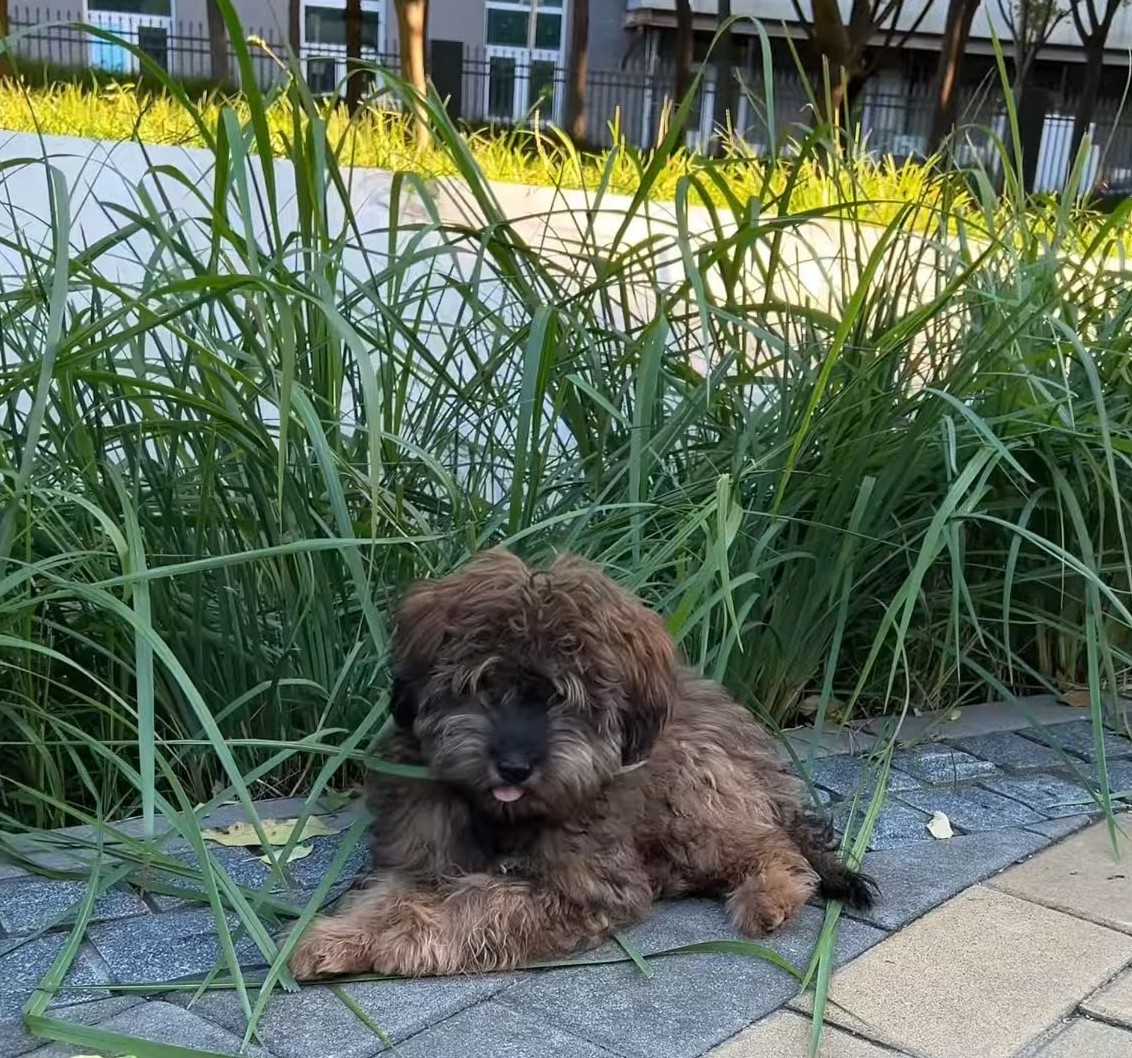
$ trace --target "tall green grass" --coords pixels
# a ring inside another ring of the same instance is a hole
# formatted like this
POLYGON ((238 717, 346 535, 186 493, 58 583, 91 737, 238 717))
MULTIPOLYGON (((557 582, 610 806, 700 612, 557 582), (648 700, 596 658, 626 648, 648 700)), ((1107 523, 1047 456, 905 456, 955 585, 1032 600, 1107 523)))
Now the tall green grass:
MULTIPOLYGON (((161 161, 120 176, 136 193, 111 234, 84 246, 73 226, 80 204, 49 157, 50 238, 41 245, 13 207, 0 246, 14 263, 0 296, 0 828, 0 853, 21 858, 48 845, 14 833, 87 822, 114 848, 89 892, 158 864, 186 871, 145 836, 168 826, 199 853, 202 880, 252 1032, 283 963, 264 988, 239 974, 233 938, 245 934, 273 959, 272 917, 314 913, 240 890, 207 855, 194 816, 225 801, 297 793, 316 799, 353 781, 386 711, 389 608, 410 578, 447 572, 484 545, 503 542, 536 560, 562 548, 588 553, 665 613, 685 653, 772 724, 790 723, 803 699, 818 697, 818 720, 928 708, 1067 685, 1087 685, 1096 716, 1122 687, 1129 667, 1128 539, 1132 285, 1122 257, 1128 210, 1085 222, 1069 202, 1034 212, 1010 179, 1001 197, 986 173, 969 190, 941 180, 928 200, 876 200, 855 192, 861 160, 809 139, 791 169, 764 168, 758 195, 734 178, 736 159, 700 160, 674 180, 668 208, 652 203, 670 163, 613 151, 573 195, 518 217, 435 100, 428 105, 449 178, 441 185, 401 171, 386 178, 387 212, 360 211, 348 136, 333 135, 326 114, 295 80, 283 108, 251 87, 241 109, 202 109, 167 85, 213 165, 211 183, 161 161), (800 176, 808 165, 829 175, 821 203, 798 196, 800 176), (106 832, 104 821, 137 813, 144 833, 106 832)), ((64 960, 27 1011, 37 1033, 95 1046, 121 1045, 43 1016, 64 960)), ((11 160, 0 176, 13 189, 31 163, 11 160)), ((51 848, 89 856, 89 838, 52 842, 51 848)), ((80 940, 91 901, 74 910, 80 940)))

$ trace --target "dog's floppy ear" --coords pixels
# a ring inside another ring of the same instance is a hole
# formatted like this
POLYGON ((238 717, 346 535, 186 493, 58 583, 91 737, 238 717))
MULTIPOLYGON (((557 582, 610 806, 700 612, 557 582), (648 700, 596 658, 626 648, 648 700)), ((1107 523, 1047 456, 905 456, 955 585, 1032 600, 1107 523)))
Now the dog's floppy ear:
POLYGON ((550 571, 565 593, 560 602, 563 622, 569 620, 571 635, 587 643, 586 652, 601 672, 600 681, 621 691, 617 721, 620 726, 623 764, 631 765, 645 760, 671 713, 677 691, 677 650, 662 618, 632 594, 619 586, 596 565, 573 554, 558 557, 550 571))
POLYGON ((633 611, 633 623, 624 636, 625 649, 622 657, 629 693, 622 719, 622 763, 627 766, 639 763, 646 759, 671 714, 676 692, 675 647, 661 618, 633 598, 626 598, 633 611))
POLYGON ((394 665, 404 667, 411 673, 427 673, 432 670, 440 654, 454 642, 469 641, 499 621, 511 596, 529 582, 530 572, 519 558, 502 548, 493 548, 475 556, 461 569, 441 579, 418 581, 410 587, 399 607, 393 625, 392 650, 394 665))
POLYGON ((397 725, 406 730, 411 730, 417 714, 418 704, 416 691, 412 681, 403 673, 395 671, 393 677, 389 707, 391 715, 397 725))

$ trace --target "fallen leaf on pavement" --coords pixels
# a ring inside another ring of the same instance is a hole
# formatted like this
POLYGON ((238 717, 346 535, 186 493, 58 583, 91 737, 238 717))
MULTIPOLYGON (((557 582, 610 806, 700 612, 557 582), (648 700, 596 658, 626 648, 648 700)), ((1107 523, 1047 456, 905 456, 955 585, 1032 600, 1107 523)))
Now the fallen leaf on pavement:
MULTIPOLYGON (((280 860, 281 863, 288 863, 306 858, 314 851, 313 846, 307 845, 297 845, 291 849, 289 854, 285 860, 280 860)), ((267 866, 271 866, 271 859, 267 853, 256 858, 267 866)))
MULTIPOLYGON (((201 836, 205 839, 227 846, 253 847, 262 844, 260 838, 250 823, 238 822, 226 828, 201 830, 201 836)), ((298 819, 292 819, 283 821, 263 820, 261 824, 264 834, 271 845, 286 845, 292 838, 298 819)), ((297 841, 306 841, 313 837, 328 836, 339 833, 341 828, 333 828, 318 817, 311 817, 306 821, 301 834, 297 836, 297 841)))
POLYGON ((926 826, 930 834, 937 839, 946 839, 951 838, 954 834, 951 824, 947 815, 941 812, 937 811, 932 816, 926 826))

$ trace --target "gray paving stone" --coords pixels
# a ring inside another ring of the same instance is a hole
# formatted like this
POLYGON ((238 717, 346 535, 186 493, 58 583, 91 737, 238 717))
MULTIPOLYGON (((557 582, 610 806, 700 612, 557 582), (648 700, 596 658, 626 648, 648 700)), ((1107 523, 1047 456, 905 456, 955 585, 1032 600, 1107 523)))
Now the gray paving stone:
MULTIPOLYGON (((961 707, 957 710, 948 709, 916 715, 911 713, 904 717, 899 729, 899 737, 902 742, 913 743, 925 737, 936 739, 952 739, 998 731, 1018 730, 1030 727, 1034 724, 1057 725, 1072 721, 1078 717, 1077 711, 1061 704, 1052 695, 1038 695, 1021 698, 1014 702, 993 702, 961 707)), ((890 717, 877 717, 865 722, 861 727, 867 731, 879 731, 892 721, 890 717)))
POLYGON ((1076 832, 1093 821, 1094 817, 1087 815, 1074 815, 1050 819, 1026 828, 1026 829, 1049 838, 1053 841, 1057 841, 1076 832))
POLYGON ((868 752, 875 741, 875 736, 852 727, 834 727, 823 730, 819 739, 814 726, 802 726, 784 730, 782 734, 803 762, 808 758, 811 748, 815 759, 842 754, 859 754, 868 752))
POLYGON ((1132 792, 1132 760, 1113 760, 1106 762, 1110 791, 1124 793, 1132 792))
MULTIPOLYGON (((1092 762, 1096 760, 1096 752, 1092 720, 1083 718, 1059 725, 1055 729, 1045 732, 1033 729, 1020 732, 1024 737, 1049 745, 1052 741, 1070 755, 1092 762)), ((1106 760, 1114 760, 1124 758, 1132 758, 1132 741, 1109 731, 1104 732, 1104 741, 1106 760)))
MULTIPOLYGON (((851 797, 859 793, 861 797, 867 797, 876 787, 876 767, 866 758, 846 756, 832 756, 814 762, 811 774, 814 783, 844 797, 851 797)), ((915 778, 890 769, 886 791, 899 791, 917 789, 921 785, 915 778)))
MULTIPOLYGON (((210 1024, 194 1014, 169 1003, 156 1001, 140 1004, 101 1023, 100 1027, 116 1033, 139 1039, 226 1055, 245 1055, 251 1058, 270 1058, 267 1052, 254 1046, 241 1050, 242 1039, 216 1026, 210 1024)), ((51 1044, 31 1052, 27 1058, 72 1058, 77 1055, 90 1053, 90 1047, 78 1048, 62 1044, 51 1044)))
MULTIPOLYGON (((107 999, 93 1001, 53 1010, 51 1014, 53 1018, 83 1025, 95 1025, 144 1001, 137 996, 115 996, 107 999)), ((0 1058, 14 1058, 27 1052, 44 1046, 44 1041, 31 1036, 24 1028, 21 1016, 0 1021, 0 1058)))
MULTIPOLYGON (((398 1058, 468 1058, 473 1055, 485 1058, 613 1058, 613 1053, 552 1025, 537 1016, 513 1009, 494 1000, 471 1008, 423 1032, 397 1047, 398 1058)), ((664 1049, 663 1054, 677 1053, 664 1049)))
POLYGON ((848 912, 854 917, 887 930, 895 930, 968 887, 1031 855, 1050 842, 1047 837, 1020 829, 1007 829, 953 837, 870 853, 864 858, 863 869, 876 879, 881 893, 877 906, 867 912, 848 912))
POLYGON ((1047 817, 1076 816, 1096 808, 1093 801, 1080 802, 1089 795, 1080 785, 1059 777, 1047 775, 1011 776, 983 780, 980 784, 997 794, 1013 799, 1040 812, 1047 817))
MULTIPOLYGON (((183 977, 208 973, 221 964, 222 950, 211 910, 175 911, 143 918, 93 925, 88 932, 88 937, 119 983, 134 984, 171 981, 183 977)), ((236 942, 236 951, 242 965, 246 967, 264 965, 264 960, 255 945, 245 936, 236 942)), ((236 923, 233 919, 229 924, 233 929, 236 923)))
MULTIPOLYGON (((883 806, 877 816, 868 846, 872 850, 896 847, 918 841, 932 840, 926 829, 926 825, 930 817, 925 813, 908 806, 891 801, 883 806)), ((865 814, 865 806, 859 804, 854 814, 851 802, 844 802, 834 810, 834 826, 839 834, 844 833, 849 817, 853 815, 855 829, 859 829, 865 814)))
MULTIPOLYGON (((305 986, 297 993, 276 992, 258 1026, 263 1045, 282 1058, 367 1058, 386 1048, 384 1039, 375 1033, 327 986, 305 986)), ((512 978, 500 975, 348 984, 337 986, 380 1027, 389 1039, 399 1041, 499 992, 512 978)), ((192 1003, 189 1010, 243 1038, 247 1022, 238 999, 233 992, 210 992, 192 1003)))
MULTIPOLYGON (((18 939, 0 939, 0 1019, 11 1018, 18 1015, 23 1004, 33 992, 66 942, 68 937, 62 933, 54 933, 22 942, 18 939)), ((111 982, 106 968, 89 946, 85 945, 79 949, 64 987, 57 994, 51 1005, 61 1007, 105 997, 106 993, 100 986, 111 982)))
POLYGON ((0 880, 30 877, 29 872, 22 867, 0 858, 0 880))
POLYGON ((960 788, 942 787, 900 793, 900 799, 929 814, 938 811, 945 813, 954 827, 966 832, 973 832, 1028 825, 1042 820, 1043 816, 1015 800, 974 786, 960 788))
POLYGON ((942 744, 933 743, 896 751, 893 755, 892 768, 930 784, 951 783, 993 773, 998 770, 994 763, 942 744))
MULTIPOLYGON (((341 837, 313 839, 313 850, 310 856, 287 865, 286 870, 291 886, 285 887, 276 882, 272 887, 272 892, 297 899, 320 884, 340 846, 341 837)), ((249 890, 260 891, 271 874, 270 868, 245 849, 210 845, 209 854, 235 883, 249 890)), ((190 879, 159 871, 154 876, 167 884, 200 896, 200 900, 167 894, 153 893, 151 898, 160 910, 172 910, 186 907, 204 900, 204 890, 200 883, 190 879)), ((368 849, 363 842, 352 851, 329 895, 339 894, 351 885, 358 875, 368 869, 370 862, 368 849)), ((178 860, 195 871, 199 869, 199 860, 193 849, 171 854, 171 858, 178 860)))
POLYGON ((499 1001, 536 1019, 545 1019, 559 1027, 626 1056, 692 1058, 715 1046, 758 1018, 774 1010, 797 992, 797 982, 787 973, 761 960, 715 954, 653 960, 653 977, 647 980, 632 963, 553 970, 529 976, 500 995, 499 1001))
POLYGON ((994 762, 1001 767, 1020 770, 1058 767, 1064 764, 1063 758, 1047 745, 1042 742, 1026 738, 1014 731, 1002 731, 948 740, 954 745, 968 753, 994 762))
MULTIPOLYGON (((619 1053, 646 1056, 663 1054, 668 1058, 691 1058, 718 1044, 754 1020, 777 1008, 798 990, 795 979, 762 958, 713 953, 650 959, 654 977, 648 981, 634 965, 628 963, 570 968, 526 976, 500 994, 497 1001, 537 1017, 544 1017, 558 1026, 619 1053)), ((662 902, 651 919, 625 932, 645 954, 704 941, 742 939, 729 923, 720 903, 704 900, 662 902)), ((790 924, 760 943, 778 952, 800 970, 806 969, 825 917, 822 908, 808 906, 790 924)), ((837 963, 848 961, 886 935, 855 920, 843 919, 838 939, 837 963)))
MULTIPOLYGON (((309 889, 316 888, 328 872, 334 858, 341 846, 342 836, 315 839, 310 843, 314 850, 310 855, 287 866, 288 874, 298 887, 309 889)), ((363 837, 362 841, 352 850, 340 873, 337 885, 350 885, 356 876, 370 870, 371 860, 367 842, 363 837)))
MULTIPOLYGON (((210 845, 208 847, 211 860, 230 877, 233 882, 249 890, 258 890, 270 874, 269 869, 244 848, 210 845)), ((157 868, 153 873, 154 880, 190 893, 197 894, 204 900, 204 889, 201 883, 193 879, 157 868)), ((160 909, 167 910, 183 907, 198 902, 193 900, 165 894, 152 893, 151 898, 160 909)), ((199 872, 201 868, 200 860, 193 849, 168 853, 168 858, 180 862, 195 872, 199 872)), ((140 886, 144 891, 146 879, 142 878, 140 886)))
MULTIPOLYGON (((798 969, 804 971, 808 966, 819 938, 825 915, 824 907, 811 905, 804 908, 796 918, 768 938, 763 938, 761 942, 785 957, 798 969)), ((837 966, 845 964, 888 936, 885 931, 843 915, 839 921, 837 944, 834 961, 837 966)))
MULTIPOLYGON (((0 926, 10 934, 23 934, 36 932, 51 926, 68 910, 81 904, 87 892, 87 883, 77 881, 63 881, 40 877, 29 876, 0 882, 0 926)), ((147 906, 136 894, 127 888, 119 887, 107 891, 94 905, 91 922, 122 918, 149 913, 147 906)))

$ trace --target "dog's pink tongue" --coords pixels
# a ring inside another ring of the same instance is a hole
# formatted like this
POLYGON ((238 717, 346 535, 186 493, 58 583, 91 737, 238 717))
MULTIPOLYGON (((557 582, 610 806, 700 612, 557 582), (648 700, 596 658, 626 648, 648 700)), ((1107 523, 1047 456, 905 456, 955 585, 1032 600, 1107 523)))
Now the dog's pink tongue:
POLYGON ((501 802, 508 803, 516 801, 525 795, 522 788, 515 786, 501 786, 493 788, 492 792, 495 799, 501 802))

